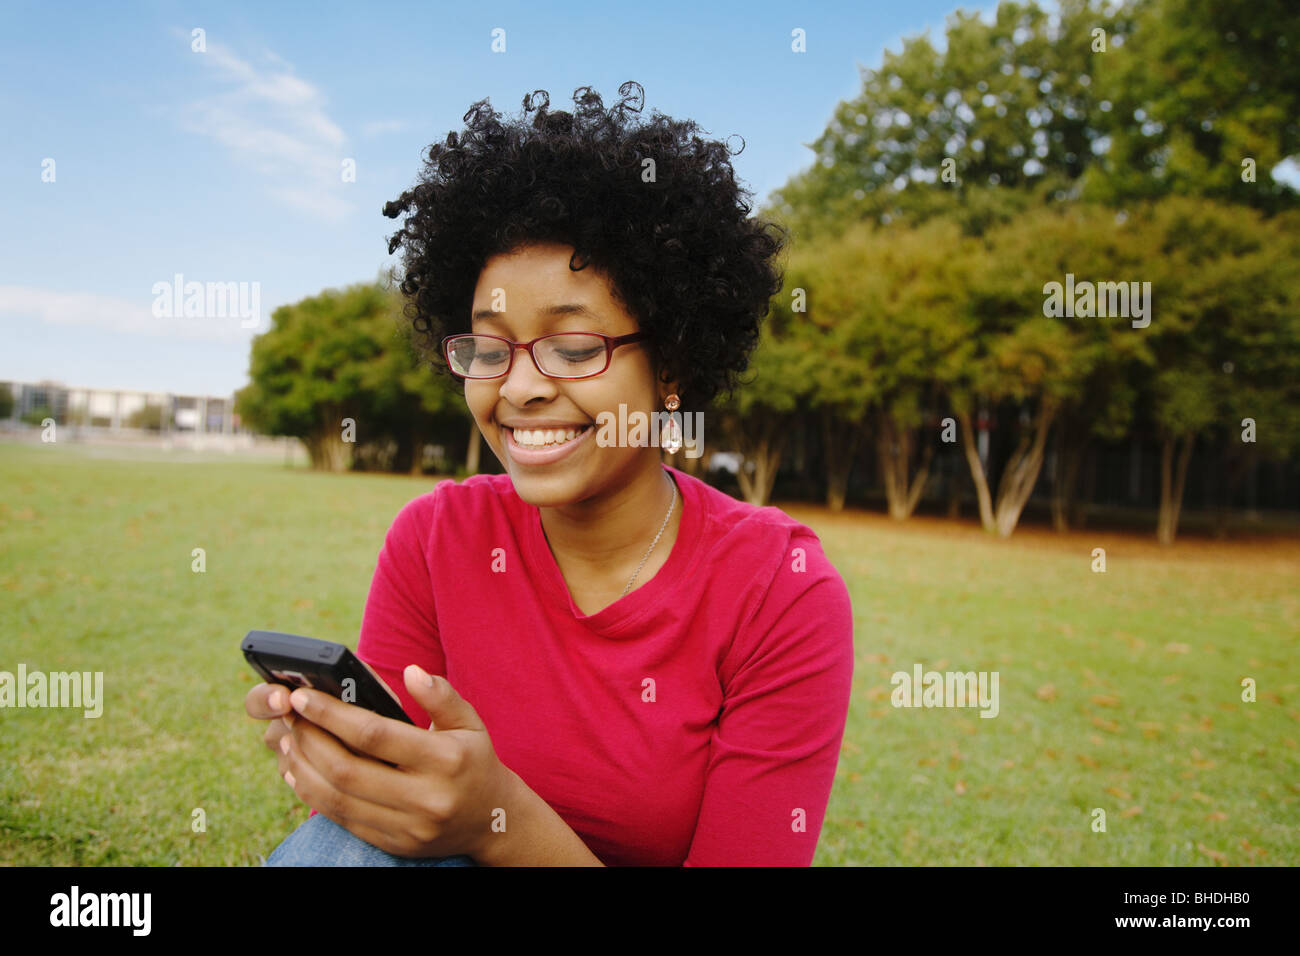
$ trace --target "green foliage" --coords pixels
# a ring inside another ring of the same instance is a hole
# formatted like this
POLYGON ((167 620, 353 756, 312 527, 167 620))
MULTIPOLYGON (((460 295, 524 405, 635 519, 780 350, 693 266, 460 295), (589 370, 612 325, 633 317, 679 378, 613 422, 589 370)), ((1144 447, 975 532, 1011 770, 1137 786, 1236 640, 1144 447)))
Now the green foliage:
POLYGON ((1151 255, 1144 267, 1153 277, 1155 304, 1149 333, 1156 366, 1151 383, 1153 421, 1162 434, 1180 436, 1211 433, 1239 436, 1242 417, 1252 417, 1269 425, 1260 429, 1259 452, 1265 457, 1284 458, 1300 447, 1295 409, 1300 400, 1300 273, 1295 268, 1300 241, 1290 217, 1271 220, 1243 207, 1187 198, 1171 198, 1143 209, 1151 255))
POLYGON ((11 418, 15 402, 11 387, 7 383, 0 386, 0 420, 11 418))
POLYGON ((886 224, 947 214, 975 235, 1045 203, 1083 198, 1114 204, 1172 194, 1217 197, 1273 210, 1296 206, 1297 191, 1270 176, 1279 161, 1300 151, 1300 9, 1285 0, 1136 0, 1116 6, 1096 0, 1066 0, 1054 17, 1034 3, 1000 3, 993 24, 960 10, 947 19, 945 52, 939 52, 927 34, 905 39, 900 52, 886 51, 880 69, 864 71, 859 95, 838 105, 824 133, 812 143, 815 163, 772 195, 771 213, 805 239, 839 232, 860 219, 886 224), (1255 182, 1244 182, 1242 161, 1255 160, 1255 182))
POLYGON ((42 405, 33 408, 21 416, 20 420, 26 424, 40 426, 45 419, 55 417, 52 410, 47 406, 42 405))
POLYGON ((774 195, 775 212, 805 238, 838 230, 861 218, 889 224, 903 217, 918 221, 943 213, 955 217, 968 232, 978 233, 1046 200, 1068 198, 1073 185, 1093 158, 1091 144, 1103 135, 1104 119, 1097 107, 1092 74, 1091 29, 1099 27, 1120 35, 1129 27, 1121 14, 1105 14, 1100 3, 1065 2, 1057 23, 1035 4, 1002 3, 991 25, 974 13, 956 12, 948 18, 945 53, 938 52, 927 34, 905 40, 901 52, 886 51, 880 70, 864 71, 862 93, 839 106, 826 132, 812 144, 818 162, 774 195))
POLYGON ((419 358, 409 323, 402 317, 400 293, 384 282, 374 282, 328 291, 274 311, 271 330, 254 340, 250 362, 251 383, 236 396, 236 410, 245 421, 263 433, 301 437, 313 450, 314 458, 332 443, 338 444, 344 418, 355 421, 355 441, 364 443, 396 439, 416 455, 422 439, 467 417, 463 403, 447 380, 439 377, 419 358))
POLYGON ((146 429, 159 432, 163 427, 164 410, 161 405, 150 403, 131 413, 124 424, 128 427, 146 429))
POLYGON ((388 355, 396 330, 386 294, 376 285, 354 285, 343 291, 329 290, 290 306, 282 306, 273 312, 271 329, 254 341, 250 363, 251 384, 237 395, 236 407, 243 420, 266 433, 305 437, 323 425, 337 427, 338 418, 358 416, 369 401, 381 405, 395 400, 395 389, 386 386, 380 370, 391 360, 388 355), (363 390, 363 384, 381 390, 373 400, 363 390))
POLYGON ((1112 107, 1106 127, 1110 148, 1088 175, 1084 195, 1109 203, 1174 194, 1219 198, 1272 210, 1295 205, 1296 190, 1271 178, 1270 171, 1282 160, 1300 150, 1300 8, 1292 0, 1145 0, 1136 4, 1132 35, 1122 48, 1107 53, 1104 92, 1112 107), (1243 180, 1243 159, 1255 162, 1255 182, 1243 180))
MULTIPOLYGON (((1296 309, 1297 192, 1270 175, 1277 163, 1300 152, 1300 10, 1282 0, 1126 0, 1067 0, 1051 13, 1032 2, 1000 4, 991 23, 963 11, 948 17, 942 51, 926 34, 906 39, 863 76, 860 94, 840 104, 813 148, 816 162, 773 194, 767 214, 794 230, 793 281, 815 291, 803 327, 787 333, 793 341, 811 337, 823 356, 808 401, 852 423, 873 405, 889 417, 881 426, 913 426, 945 396, 956 412, 1002 404, 1062 425, 1075 442, 1093 436, 1113 441, 1137 429, 1239 444, 1244 418, 1259 426, 1250 454, 1285 458, 1300 449, 1296 309), (1153 321, 1136 329, 1125 316, 1043 314, 1045 282, 1064 282, 1067 272, 1082 282, 1151 282, 1153 321), (1243 159, 1252 161, 1255 177, 1243 176, 1243 159)), ((794 370, 794 355, 771 357, 794 370)))

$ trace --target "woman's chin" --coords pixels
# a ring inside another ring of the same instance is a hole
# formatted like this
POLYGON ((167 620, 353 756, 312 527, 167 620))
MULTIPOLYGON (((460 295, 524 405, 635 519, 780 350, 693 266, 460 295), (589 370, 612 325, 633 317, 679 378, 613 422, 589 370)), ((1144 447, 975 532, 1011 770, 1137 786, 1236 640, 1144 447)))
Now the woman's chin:
POLYGON ((582 497, 581 489, 573 476, 539 474, 532 469, 507 468, 516 494, 526 503, 538 507, 556 507, 574 503, 582 497))

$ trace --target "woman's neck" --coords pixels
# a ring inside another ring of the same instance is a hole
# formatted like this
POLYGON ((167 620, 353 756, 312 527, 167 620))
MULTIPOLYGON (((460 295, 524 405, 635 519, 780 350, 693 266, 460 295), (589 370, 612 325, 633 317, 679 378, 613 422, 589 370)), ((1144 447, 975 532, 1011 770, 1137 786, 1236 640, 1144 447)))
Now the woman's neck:
POLYGON ((644 557, 645 562, 633 583, 634 588, 648 581, 666 560, 676 538, 682 515, 682 496, 666 470, 656 461, 654 465, 607 496, 557 508, 540 508, 543 531, 555 559, 572 591, 608 588, 617 582, 620 592, 644 557), (662 527, 663 533, 647 558, 647 552, 662 527))

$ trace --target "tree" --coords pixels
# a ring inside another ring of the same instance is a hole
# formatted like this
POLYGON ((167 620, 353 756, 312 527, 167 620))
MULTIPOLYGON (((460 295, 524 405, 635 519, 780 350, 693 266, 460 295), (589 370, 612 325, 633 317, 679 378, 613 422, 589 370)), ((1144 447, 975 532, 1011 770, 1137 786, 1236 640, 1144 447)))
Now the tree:
POLYGON ((42 405, 33 408, 21 416, 20 420, 27 424, 40 426, 46 418, 55 418, 54 414, 51 408, 46 405, 42 405))
POLYGON ((966 346, 964 320, 969 311, 974 266, 973 242, 963 236, 953 219, 934 219, 915 229, 876 230, 864 261, 863 320, 857 325, 861 358, 875 369, 877 387, 875 400, 877 457, 891 518, 903 519, 912 515, 924 491, 938 436, 928 426, 949 389, 966 346))
POLYGON ((1147 268, 1154 274, 1155 304, 1149 330, 1156 368, 1144 396, 1161 444, 1161 494, 1156 536, 1162 544, 1171 544, 1176 536, 1187 472, 1195 443, 1217 433, 1244 439, 1243 418, 1256 421, 1255 439, 1268 457, 1285 457, 1300 445, 1300 424, 1294 411, 1300 392, 1300 281, 1293 266, 1300 248, 1294 232, 1295 216, 1268 221, 1251 209, 1174 196, 1149 206, 1135 207, 1134 214, 1149 220, 1151 257, 1147 268), (1260 421, 1268 422, 1267 446, 1258 439, 1260 421))
POLYGON ((15 401, 10 384, 4 383, 0 388, 0 420, 4 420, 12 417, 15 401))
POLYGON ((1093 87, 1093 29, 1104 29, 1112 42, 1122 42, 1132 22, 1125 8, 1113 10, 1101 2, 1066 0, 1055 17, 1035 4, 1001 3, 990 25, 974 13, 957 12, 948 17, 945 51, 939 52, 926 34, 905 39, 900 53, 886 51, 880 69, 863 71, 861 94, 839 105, 826 131, 811 145, 817 162, 773 195, 773 212, 804 239, 838 231, 862 218, 886 224, 908 219, 917 223, 935 215, 952 215, 975 235, 1047 200, 1071 199, 1076 182, 1095 157, 1093 146, 1104 134, 1105 116, 1093 87))
POLYGON ((1060 301, 1075 278, 1090 284, 1128 279, 1130 263, 1140 254, 1142 238, 1139 226, 1096 207, 1061 207, 1039 210, 987 234, 972 274, 976 276, 962 350, 954 350, 949 375, 954 412, 961 426, 963 449, 975 484, 982 525, 1004 537, 1011 535, 1038 481, 1051 429, 1065 409, 1083 409, 1089 388, 1112 376, 1114 367, 1141 361, 1146 353, 1128 315, 1103 314, 1102 308, 1078 308, 1072 297, 1067 304, 1060 301), (995 497, 989 486, 988 469, 977 453, 972 414, 977 405, 995 406, 1006 403, 1016 409, 1019 434, 1013 452, 1003 469, 995 497))
POLYGON ((852 465, 866 432, 866 420, 874 390, 873 369, 861 359, 853 345, 855 315, 855 279, 863 262, 850 260, 842 243, 802 244, 793 249, 785 274, 785 291, 774 302, 771 324, 804 341, 807 351, 802 354, 806 411, 817 419, 822 431, 826 470, 826 503, 833 512, 843 510, 852 465))
POLYGON ((348 440, 364 438, 401 399, 401 387, 394 370, 407 358, 391 292, 376 282, 326 292, 274 310, 271 329, 254 339, 250 361, 250 383, 236 395, 236 410, 243 420, 265 433, 298 436, 307 445, 314 469, 338 471, 346 466, 348 440))
POLYGON ((130 414, 126 423, 128 427, 157 431, 161 431, 164 421, 164 409, 162 405, 150 402, 130 414))
POLYGON ((1104 147, 1085 177, 1083 196, 1112 204, 1169 195, 1191 195, 1246 204, 1269 211, 1295 207, 1300 194, 1270 174, 1279 162, 1300 153, 1300 7, 1290 0, 1142 0, 1134 5, 1133 30, 1122 47, 1099 56, 1099 92, 1107 109, 1104 122, 1104 147))
POLYGON ((431 442, 447 445, 461 440, 467 422, 477 436, 478 430, 453 379, 435 371, 422 341, 417 340, 411 323, 401 314, 406 300, 388 278, 379 281, 389 298, 388 308, 393 320, 392 338, 381 359, 369 363, 362 386, 370 399, 367 430, 370 435, 396 445, 393 466, 413 474, 422 474, 424 463, 424 446, 431 442))
POLYGON ((784 290, 773 301, 769 318, 762 324, 759 342, 751 358, 750 366, 737 390, 714 407, 724 441, 740 453, 743 460, 737 476, 744 500, 759 507, 768 504, 788 435, 793 428, 807 427, 821 352, 816 336, 808 334, 807 322, 790 310, 794 302, 792 276, 787 269, 784 290))

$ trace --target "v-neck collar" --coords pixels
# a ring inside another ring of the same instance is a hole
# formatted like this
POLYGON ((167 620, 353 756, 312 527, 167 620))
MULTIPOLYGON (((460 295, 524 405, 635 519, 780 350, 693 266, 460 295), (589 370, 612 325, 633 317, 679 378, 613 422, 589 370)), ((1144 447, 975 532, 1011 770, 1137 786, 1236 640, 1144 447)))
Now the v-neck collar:
POLYGON ((546 600, 563 612, 570 614, 577 622, 606 637, 634 636, 630 629, 671 598, 675 585, 687 577, 697 557, 699 532, 706 516, 700 511, 708 505, 695 484, 697 480, 670 466, 662 465, 677 485, 679 503, 682 513, 677 535, 667 561, 652 578, 594 614, 586 615, 577 607, 545 537, 539 508, 517 498, 526 513, 527 548, 546 600))

